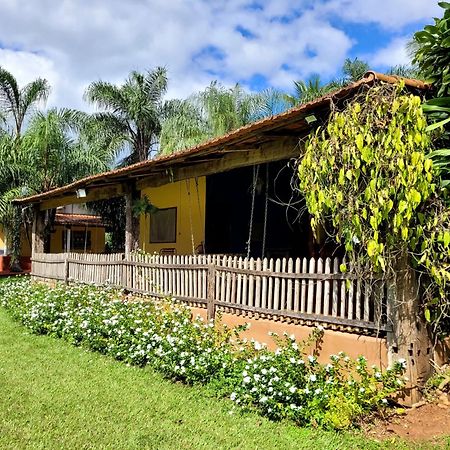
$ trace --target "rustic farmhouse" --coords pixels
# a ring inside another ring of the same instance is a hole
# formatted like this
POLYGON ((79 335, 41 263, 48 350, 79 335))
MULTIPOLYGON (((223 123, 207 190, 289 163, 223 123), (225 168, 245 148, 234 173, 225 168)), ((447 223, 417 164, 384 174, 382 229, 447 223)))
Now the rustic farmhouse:
MULTIPOLYGON (((418 342, 413 318, 394 314, 394 296, 378 280, 362 280, 351 274, 340 274, 339 267, 343 255, 337 246, 324 240, 319 242, 314 241, 302 200, 291 184, 295 182, 295 160, 301 153, 303 139, 327 118, 331 107, 341 107, 356 94, 376 83, 396 83, 399 79, 369 71, 363 79, 322 98, 254 123, 190 149, 83 179, 48 192, 16 200, 17 205, 34 208, 32 245, 32 274, 37 277, 119 285, 133 292, 158 296, 171 295, 210 317, 221 310, 225 322, 232 324, 251 322, 252 326, 249 336, 268 342, 267 331, 285 331, 301 336, 307 334, 310 326, 320 324, 327 328, 322 350, 326 356, 342 349, 352 355, 365 354, 372 363, 388 364, 392 358, 408 359, 413 386, 426 376, 428 362, 421 362, 431 350, 427 342, 418 342), (72 249, 67 247, 53 247, 50 254, 44 252, 44 221, 48 211, 61 206, 122 196, 126 199, 125 254, 88 255, 58 252, 72 249), (136 218, 133 214, 133 203, 146 197, 158 210, 136 218), (137 249, 143 250, 147 255, 134 254, 137 249)), ((405 87, 413 93, 422 95, 428 87, 422 81, 405 79, 405 87)))

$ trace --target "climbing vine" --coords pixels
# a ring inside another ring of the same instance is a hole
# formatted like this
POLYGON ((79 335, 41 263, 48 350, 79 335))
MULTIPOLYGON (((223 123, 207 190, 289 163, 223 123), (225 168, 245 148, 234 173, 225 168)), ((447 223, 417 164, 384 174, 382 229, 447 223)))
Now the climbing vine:
MULTIPOLYGON (((352 264, 386 276, 393 273, 396 260, 407 254, 412 266, 423 274, 420 278, 427 301, 425 317, 435 322, 449 315, 449 305, 446 299, 450 277, 450 212, 440 197, 439 172, 428 155, 432 147, 419 97, 404 92, 401 82, 399 85, 382 84, 373 87, 359 95, 341 111, 333 110, 326 125, 318 128, 307 140, 304 155, 298 164, 299 187, 305 198, 313 230, 320 225, 339 243, 343 245, 352 264)), ((340 270, 349 270, 344 264, 340 270)))

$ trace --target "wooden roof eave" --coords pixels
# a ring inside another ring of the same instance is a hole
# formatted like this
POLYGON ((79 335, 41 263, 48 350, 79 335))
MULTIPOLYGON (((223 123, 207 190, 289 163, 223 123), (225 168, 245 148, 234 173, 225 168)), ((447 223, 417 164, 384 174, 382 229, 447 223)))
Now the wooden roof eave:
MULTIPOLYGON (((278 155, 273 153, 273 142, 290 142, 292 152, 292 143, 308 133, 310 128, 304 119, 311 114, 319 116, 328 110, 331 102, 343 102, 360 89, 369 87, 377 80, 390 83, 398 82, 400 78, 372 72, 368 72, 361 80, 306 104, 296 107, 283 113, 254 122, 222 136, 174 154, 167 155, 101 174, 90 176, 47 192, 15 200, 16 205, 39 204, 42 209, 46 209, 49 204, 61 205, 91 201, 91 197, 95 199, 107 198, 122 195, 127 184, 135 181, 141 186, 171 182, 173 178, 166 176, 168 172, 178 171, 178 177, 199 172, 210 173, 209 165, 214 166, 214 159, 218 170, 230 170, 233 166, 228 160, 232 155, 236 156, 237 163, 235 167, 240 167, 244 164, 250 165, 264 160, 260 153, 262 148, 272 148, 268 160, 289 158, 289 151, 278 155), (88 190, 88 198, 77 199, 75 192, 81 188, 88 190), (255 153, 254 159, 250 153, 255 153), (57 204, 58 200, 63 203, 57 204)), ((402 79, 408 88, 422 92, 428 90, 431 86, 419 80, 402 79)))

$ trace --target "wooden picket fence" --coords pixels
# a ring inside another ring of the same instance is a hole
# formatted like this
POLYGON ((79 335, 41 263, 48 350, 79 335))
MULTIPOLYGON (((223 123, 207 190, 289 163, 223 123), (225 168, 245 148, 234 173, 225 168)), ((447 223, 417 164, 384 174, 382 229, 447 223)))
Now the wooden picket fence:
POLYGON ((258 259, 218 255, 150 255, 132 254, 125 258, 125 254, 89 254, 63 253, 59 254, 35 254, 32 260, 32 275, 39 278, 61 280, 67 283, 72 281, 100 285, 109 285, 123 288, 131 292, 157 297, 172 297, 195 306, 206 307, 210 318, 214 317, 216 310, 259 317, 313 324, 326 324, 334 328, 370 333, 386 331, 386 289, 379 280, 364 280, 351 273, 341 274, 339 268, 341 262, 340 258, 312 259, 301 258, 258 259))

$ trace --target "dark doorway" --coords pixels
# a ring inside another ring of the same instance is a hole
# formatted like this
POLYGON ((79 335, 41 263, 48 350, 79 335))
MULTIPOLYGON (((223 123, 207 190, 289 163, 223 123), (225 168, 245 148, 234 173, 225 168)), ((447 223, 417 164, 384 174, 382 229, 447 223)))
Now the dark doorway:
POLYGON ((255 194, 250 249, 250 256, 261 257, 264 245, 264 222, 266 224, 264 257, 284 257, 313 256, 317 251, 313 242, 309 216, 306 211, 303 199, 292 187, 294 169, 288 165, 288 161, 281 161, 259 166, 258 173, 253 166, 208 176, 206 187, 206 222, 205 251, 211 254, 235 254, 246 256, 252 206, 252 197, 255 179, 255 194), (266 179, 268 179, 267 221, 265 212, 266 198, 266 179))

